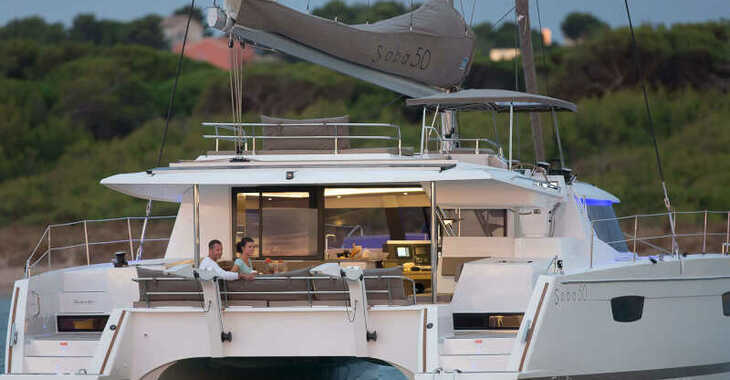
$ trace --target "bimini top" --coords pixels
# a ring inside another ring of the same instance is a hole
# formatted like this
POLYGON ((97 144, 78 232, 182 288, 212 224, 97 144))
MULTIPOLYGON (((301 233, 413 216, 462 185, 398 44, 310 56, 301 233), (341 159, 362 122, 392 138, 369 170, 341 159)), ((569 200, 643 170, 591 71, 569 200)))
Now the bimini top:
POLYGON ((514 112, 547 112, 552 110, 559 111, 569 111, 573 112, 577 111, 577 106, 570 102, 550 97, 535 94, 499 89, 469 89, 450 93, 439 94, 407 100, 407 106, 425 106, 431 108, 437 107, 441 110, 494 110, 498 112, 508 112, 512 104, 514 112))

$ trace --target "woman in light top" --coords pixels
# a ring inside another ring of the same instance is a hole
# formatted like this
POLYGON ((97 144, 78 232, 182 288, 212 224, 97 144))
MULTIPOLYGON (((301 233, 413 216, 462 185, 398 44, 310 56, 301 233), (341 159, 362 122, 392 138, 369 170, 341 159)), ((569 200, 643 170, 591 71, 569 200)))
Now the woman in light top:
POLYGON ((255 243, 253 239, 249 237, 244 237, 236 246, 236 254, 237 258, 235 259, 234 264, 231 270, 233 272, 237 272, 241 274, 253 274, 257 273, 252 269, 250 258, 254 251, 256 247, 255 243))

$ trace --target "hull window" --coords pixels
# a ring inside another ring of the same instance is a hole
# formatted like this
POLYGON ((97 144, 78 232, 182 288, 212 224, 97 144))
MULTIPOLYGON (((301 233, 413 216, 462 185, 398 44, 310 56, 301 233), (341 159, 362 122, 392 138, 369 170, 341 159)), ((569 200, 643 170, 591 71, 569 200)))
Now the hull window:
POLYGON ((641 319, 643 313, 644 301, 644 297, 640 296, 622 296, 622 297, 611 298, 611 304, 613 319, 618 322, 633 322, 641 319))
POLYGON ((454 313, 453 318, 454 330, 518 330, 522 321, 524 313, 454 313))
POLYGON ((730 292, 727 292, 722 295, 723 314, 726 316, 730 316, 730 292))
POLYGON ((104 330, 109 316, 107 315, 58 315, 57 320, 58 332, 100 332, 104 330))

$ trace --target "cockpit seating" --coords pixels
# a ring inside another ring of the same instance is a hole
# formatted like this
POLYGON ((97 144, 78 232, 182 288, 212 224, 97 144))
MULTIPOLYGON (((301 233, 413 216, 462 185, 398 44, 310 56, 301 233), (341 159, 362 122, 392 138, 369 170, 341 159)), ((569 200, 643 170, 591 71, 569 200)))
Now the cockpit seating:
MULTIPOLYGON (((258 275, 255 280, 219 281, 221 296, 224 305, 229 306, 241 305, 263 307, 286 303, 290 305, 343 304, 349 301, 348 287, 343 279, 334 279, 312 278, 308 267, 292 271, 266 275, 258 275), (337 293, 327 293, 334 290, 337 293)), ((134 307, 177 306, 203 306, 202 288, 199 281, 168 274, 160 270, 142 267, 137 267, 137 279, 140 295, 134 307)), ((364 270, 368 302, 372 304, 391 304, 396 305, 411 304, 412 300, 404 286, 404 280, 394 276, 402 276, 402 267, 364 270), (389 278, 367 278, 382 276, 389 278)))

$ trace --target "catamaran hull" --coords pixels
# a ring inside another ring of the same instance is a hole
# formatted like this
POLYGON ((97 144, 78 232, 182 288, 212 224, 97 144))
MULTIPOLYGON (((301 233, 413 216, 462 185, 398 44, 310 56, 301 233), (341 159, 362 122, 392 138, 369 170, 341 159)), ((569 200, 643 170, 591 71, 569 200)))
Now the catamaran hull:
MULTIPOLYGON (((58 289, 56 284, 67 282, 69 273, 90 281, 122 284, 134 275, 134 268, 95 267, 77 271, 54 271, 16 282, 12 304, 17 304, 13 320, 16 341, 6 358, 14 378, 36 378, 22 373, 97 373, 112 379, 161 379, 190 358, 208 358, 217 364, 233 358, 260 358, 260 362, 270 363, 288 358, 309 358, 327 363, 335 358, 373 360, 392 366, 411 379, 722 379, 730 377, 730 356, 725 348, 730 338, 730 317, 723 313, 723 295, 730 291, 730 262, 729 257, 709 256, 677 261, 637 263, 567 275, 542 275, 537 278, 520 329, 514 334, 486 335, 478 339, 448 333, 452 326, 450 305, 375 306, 370 309, 369 329, 377 331, 377 341, 366 342, 352 327, 353 310, 331 306, 229 307, 223 312, 222 329, 233 333, 231 342, 221 342, 219 319, 213 309, 200 307, 113 308, 105 329, 82 358, 65 355, 63 351, 85 350, 73 340, 57 341, 53 347, 42 337, 25 337, 23 324, 29 329, 40 328, 39 320, 44 318, 44 304, 36 301, 58 289), (639 320, 617 322, 612 301, 627 296, 644 297, 639 320)), ((107 288, 103 293, 115 293, 119 303, 136 296, 136 287, 107 288)), ((351 373, 368 374, 369 368, 350 368, 351 373)), ((78 305, 86 305, 82 294, 76 294, 78 305)))

